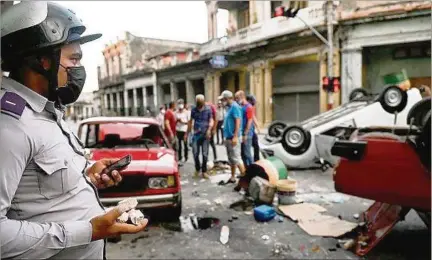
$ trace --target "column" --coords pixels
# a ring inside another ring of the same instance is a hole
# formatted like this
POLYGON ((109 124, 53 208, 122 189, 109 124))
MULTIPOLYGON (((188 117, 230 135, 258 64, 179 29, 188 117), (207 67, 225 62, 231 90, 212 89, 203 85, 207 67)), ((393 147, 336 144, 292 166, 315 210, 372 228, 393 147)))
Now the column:
POLYGON ((343 70, 341 81, 341 95, 342 103, 347 103, 349 100, 349 95, 353 89, 362 87, 362 49, 361 48, 357 49, 346 49, 342 51, 342 72, 343 70))
POLYGON ((186 103, 190 104, 194 103, 195 92, 194 90, 192 81, 190 79, 186 79, 185 83, 186 87, 186 103))
POLYGON ((264 75, 264 125, 267 126, 272 122, 273 118, 273 99, 272 101, 273 94, 272 73, 274 66, 271 62, 267 62, 265 66, 264 75))
POLYGON ((159 105, 158 99, 160 96, 160 94, 158 92, 159 90, 157 82, 157 76, 156 72, 153 72, 152 77, 153 96, 153 100, 155 108, 155 111, 159 111, 156 109, 159 105))
POLYGON ((264 67, 260 66, 254 70, 255 74, 254 77, 255 83, 254 85, 255 95, 257 102, 256 107, 257 119, 260 126, 264 125, 264 107, 265 109, 264 102, 264 72, 263 74, 264 67))
POLYGON ((104 104, 103 109, 104 107, 107 111, 109 104, 109 99, 108 95, 110 94, 104 93, 103 94, 103 100, 104 104))
POLYGON ((242 70, 238 72, 239 80, 239 89, 245 91, 246 91, 246 72, 243 68, 242 70))
POLYGON ((137 114, 138 109, 137 111, 138 104, 137 95, 137 90, 135 87, 133 90, 133 102, 132 113, 135 117, 137 114))
POLYGON ((129 116, 129 108, 128 91, 126 88, 123 93, 124 101, 125 116, 129 116))
POLYGON ((248 89, 249 93, 250 93, 254 95, 256 94, 255 91, 255 82, 254 71, 254 67, 252 66, 248 66, 247 71, 248 69, 249 75, 249 91, 248 89))
POLYGON ((213 78, 211 74, 209 73, 208 72, 204 80, 204 85, 205 99, 208 100, 212 100, 213 98, 213 94, 212 96, 213 90, 213 78))
POLYGON ((121 113, 121 104, 120 95, 122 95, 122 92, 117 92, 116 95, 117 111, 117 112, 120 117, 121 113))
POLYGON ((175 82, 173 81, 171 81, 170 84, 170 91, 171 101, 176 101, 178 98, 178 90, 175 82))
POLYGON ((144 113, 145 113, 147 109, 146 110, 147 104, 147 87, 143 87, 143 103, 144 113))
POLYGON ((320 84, 319 91, 320 113, 327 111, 327 95, 326 91, 324 91, 322 87, 323 81, 323 77, 327 76, 327 68, 326 53, 322 51, 320 54, 320 78, 319 80, 320 84))
POLYGON ((221 94, 220 87, 220 82, 221 72, 217 71, 213 73, 213 95, 212 99, 207 99, 210 100, 214 103, 217 103, 217 99, 220 95, 221 94))

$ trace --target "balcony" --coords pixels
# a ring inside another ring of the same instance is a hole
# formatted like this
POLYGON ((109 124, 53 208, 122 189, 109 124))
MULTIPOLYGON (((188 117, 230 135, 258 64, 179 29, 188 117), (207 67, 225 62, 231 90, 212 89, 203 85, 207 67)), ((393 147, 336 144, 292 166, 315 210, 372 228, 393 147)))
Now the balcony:
POLYGON ((123 78, 119 75, 112 75, 114 76, 110 76, 100 79, 99 80, 99 89, 103 89, 107 87, 117 85, 121 83, 123 83, 123 78))
MULTIPOLYGON (((204 55, 227 50, 233 48, 242 46, 284 35, 295 33, 307 29, 307 26, 300 20, 296 18, 276 17, 259 23, 253 24, 246 28, 235 31, 232 36, 215 39, 203 44, 200 51, 200 55, 204 55)), ((315 5, 300 10, 297 15, 310 25, 314 27, 326 24, 325 23, 325 18, 324 5, 315 5)))

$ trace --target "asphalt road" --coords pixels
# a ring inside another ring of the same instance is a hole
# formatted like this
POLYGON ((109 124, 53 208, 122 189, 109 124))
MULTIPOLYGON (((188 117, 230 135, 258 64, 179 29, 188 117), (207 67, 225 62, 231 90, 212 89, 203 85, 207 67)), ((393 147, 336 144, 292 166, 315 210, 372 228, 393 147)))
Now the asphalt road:
MULTIPOLYGON (((205 230, 194 230, 190 232, 183 232, 175 231, 176 223, 162 223, 153 218, 147 230, 138 234, 123 236, 121 241, 117 243, 107 243, 107 259, 202 259, 206 258, 217 259, 328 259, 359 259, 356 255, 351 252, 337 247, 337 240, 333 238, 314 237, 307 234, 295 223, 286 218, 281 222, 275 219, 267 223, 257 223, 252 216, 242 211, 229 210, 229 205, 243 198, 241 195, 232 191, 233 185, 221 186, 209 180, 202 182, 192 179, 194 169, 191 155, 189 160, 181 169, 182 192, 183 202, 183 215, 188 216, 191 212, 200 217, 212 217, 220 219, 219 225, 205 230), (219 241, 221 225, 228 225, 230 229, 229 242, 223 246, 219 241), (267 240, 262 239, 264 235, 269 236, 267 240), (239 218, 230 222, 233 216, 239 218)), ((326 208, 329 214, 349 221, 356 222, 352 215, 362 212, 370 206, 373 202, 359 198, 336 193, 334 189, 330 171, 326 172, 307 170, 309 171, 290 171, 289 175, 297 180, 298 184, 297 195, 305 201, 321 205, 326 208)), ((385 239, 367 255, 367 259, 431 259, 431 235, 415 212, 411 211, 403 222, 399 222, 385 239)), ((218 146, 219 159, 226 160, 224 147, 218 146)), ((72 123, 71 128, 76 130, 76 125, 72 123)), ((214 158, 210 150, 210 159, 214 158)))
MULTIPOLYGON (((113 259, 137 258, 172 259, 201 259, 205 258, 220 259, 266 259, 270 258, 285 259, 355 259, 359 257, 348 251, 336 247, 337 240, 333 238, 311 237, 289 219, 279 222, 275 219, 267 223, 257 223, 252 216, 229 208, 230 204, 241 199, 241 195, 232 191, 233 185, 221 186, 208 180, 204 182, 196 181, 192 177, 194 171, 192 159, 181 168, 183 207, 183 216, 193 213, 202 217, 214 217, 220 219, 220 224, 212 228, 204 230, 195 230, 187 233, 174 231, 165 223, 158 223, 154 220, 147 231, 139 234, 124 236, 119 243, 109 243, 107 247, 107 257, 113 259), (230 229, 230 236, 228 244, 222 245, 219 241, 221 225, 228 225, 230 229), (280 247, 278 255, 274 252, 276 247, 280 247), (238 220, 229 221, 234 216, 238 217, 238 220), (263 240, 262 235, 267 235, 269 239, 263 240)), ((318 171, 295 171, 288 174, 299 182, 298 195, 306 201, 321 205, 327 209, 330 215, 339 216, 348 221, 356 222, 353 215, 366 209, 373 202, 337 193, 334 190, 330 171, 325 173, 318 171)), ((405 221, 397 224, 393 231, 369 254, 367 258, 394 259, 431 259, 431 243, 430 234, 420 219, 414 212, 410 212, 405 221)), ((220 159, 226 159, 223 146, 218 146, 220 159)))

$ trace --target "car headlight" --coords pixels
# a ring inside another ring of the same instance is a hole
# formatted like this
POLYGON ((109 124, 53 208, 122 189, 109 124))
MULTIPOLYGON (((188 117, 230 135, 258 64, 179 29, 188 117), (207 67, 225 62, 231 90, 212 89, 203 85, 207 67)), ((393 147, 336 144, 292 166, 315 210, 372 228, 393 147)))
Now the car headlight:
POLYGON ((175 183, 174 176, 170 176, 166 177, 153 177, 149 178, 148 183, 149 188, 156 189, 161 189, 175 186, 175 183))

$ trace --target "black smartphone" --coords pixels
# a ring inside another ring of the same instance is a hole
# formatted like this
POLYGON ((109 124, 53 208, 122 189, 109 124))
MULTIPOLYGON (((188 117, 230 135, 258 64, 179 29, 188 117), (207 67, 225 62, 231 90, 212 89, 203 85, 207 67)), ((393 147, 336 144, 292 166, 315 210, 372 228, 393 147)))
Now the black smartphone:
POLYGON ((111 172, 115 170, 119 171, 125 168, 130 164, 132 159, 131 155, 127 155, 122 158, 114 163, 110 165, 106 168, 104 169, 102 174, 107 174, 111 176, 111 172))

